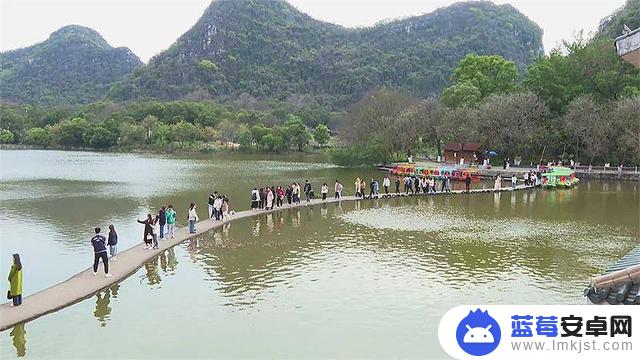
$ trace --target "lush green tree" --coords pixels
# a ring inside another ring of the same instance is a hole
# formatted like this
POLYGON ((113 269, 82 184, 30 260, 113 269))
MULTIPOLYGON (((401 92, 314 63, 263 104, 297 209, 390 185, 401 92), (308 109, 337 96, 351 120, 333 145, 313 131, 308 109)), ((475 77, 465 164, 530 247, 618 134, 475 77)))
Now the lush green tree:
POLYGON ((53 144, 67 146, 84 146, 84 135, 90 127, 89 123, 86 119, 77 117, 63 121, 51 127, 50 132, 53 144))
POLYGON ((11 144, 15 142, 15 135, 9 130, 3 129, 5 130, 0 130, 0 144, 11 144))
POLYGON ((461 106, 475 106, 481 101, 482 95, 479 89, 474 85, 469 82, 461 82, 444 89, 441 100, 442 104, 450 108, 455 108, 461 106))
POLYGON ((181 121, 172 126, 172 131, 175 137, 176 141, 183 143, 190 143, 201 140, 201 133, 198 127, 190 123, 183 121, 181 121))
POLYGON ((315 128, 313 132, 313 137, 315 141, 318 145, 322 146, 326 145, 329 141, 331 136, 330 137, 330 132, 328 127, 324 124, 318 124, 315 128))
POLYGON ((43 128, 38 127, 34 127, 27 130, 24 135, 22 141, 23 143, 31 145, 46 146, 50 145, 51 141, 51 137, 47 127, 43 128))
POLYGON ((251 131, 245 126, 239 130, 238 139, 238 144, 239 142, 241 148, 244 149, 248 149, 252 148, 253 142, 253 137, 251 131))
POLYGON ((469 54, 460 61, 454 71, 452 77, 453 85, 443 91, 443 96, 445 105, 454 107, 462 105, 472 105, 492 94, 504 94, 512 91, 516 88, 518 76, 518 70, 516 64, 498 55, 483 55, 469 54))
POLYGON ((288 142, 292 145, 297 148, 298 151, 303 151, 306 145, 308 145, 311 138, 309 130, 302 120, 294 115, 290 115, 289 119, 284 125, 285 133, 287 137, 288 142))
POLYGON ((562 114, 569 102, 579 94, 583 92, 583 88, 581 84, 576 82, 571 70, 570 64, 567 58, 558 50, 554 50, 547 56, 539 58, 535 62, 528 66, 523 83, 526 88, 537 94, 543 100, 553 114, 562 114))
POLYGON ((146 130, 141 126, 134 123, 129 122, 121 123, 120 130, 120 135, 119 144, 126 146, 142 146, 145 142, 147 134, 146 130))
POLYGON ((108 148, 116 144, 117 140, 117 136, 103 125, 89 127, 84 134, 84 142, 86 146, 99 149, 108 148))
POLYGON ((613 124, 611 129, 613 146, 617 151, 619 164, 634 160, 636 164, 640 163, 640 95, 632 98, 626 98, 616 101, 610 106, 608 116, 613 124))

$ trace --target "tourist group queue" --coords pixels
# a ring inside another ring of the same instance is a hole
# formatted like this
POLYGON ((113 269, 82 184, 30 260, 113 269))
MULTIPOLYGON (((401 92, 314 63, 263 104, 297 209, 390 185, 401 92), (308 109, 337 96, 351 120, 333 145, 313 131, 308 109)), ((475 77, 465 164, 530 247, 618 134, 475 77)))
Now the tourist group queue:
MULTIPOLYGON (((285 188, 281 186, 270 186, 251 189, 251 210, 270 210, 284 206, 285 202, 289 205, 299 205, 303 196, 307 203, 316 197, 313 187, 308 178, 303 185, 296 181, 285 188)), ((143 235, 144 249, 158 249, 158 241, 167 238, 175 238, 176 211, 172 205, 162 206, 156 215, 148 214, 144 220, 137 219, 137 222, 144 225, 143 235)), ((396 195, 402 192, 407 195, 426 194, 436 194, 438 181, 442 192, 447 193, 452 191, 452 177, 448 174, 437 178, 417 177, 413 176, 395 177, 394 182, 396 195)), ((96 227, 90 241, 94 251, 93 275, 97 275, 99 261, 103 263, 105 277, 111 277, 109 270, 109 254, 112 262, 117 260, 117 252, 118 236, 114 225, 108 225, 109 231, 107 236, 103 235, 100 228, 96 227)), ((8 278, 11 286, 6 295, 14 307, 22 304, 22 265, 19 254, 13 254, 13 261, 8 278)), ((208 197, 208 219, 220 221, 235 213, 230 209, 228 197, 214 192, 208 197)), ((369 183, 358 177, 354 181, 355 198, 367 198, 367 187, 369 191, 368 198, 380 197, 380 183, 373 177, 369 183)), ((191 203, 187 212, 188 229, 191 234, 196 233, 196 224, 199 220, 195 203, 191 203)), ((541 186, 541 177, 539 172, 529 171, 522 176, 525 186, 541 186)), ((334 184, 334 199, 340 200, 345 186, 337 179, 334 184)), ((390 194, 391 180, 389 176, 385 176, 382 181, 385 196, 390 194)), ((326 201, 330 188, 326 182, 321 185, 321 200, 326 201)), ((466 192, 471 190, 472 178, 467 174, 464 180, 466 192)), ((502 177, 498 174, 494 182, 494 190, 501 190, 502 177)), ((511 177, 512 188, 516 187, 518 180, 515 174, 511 177)))

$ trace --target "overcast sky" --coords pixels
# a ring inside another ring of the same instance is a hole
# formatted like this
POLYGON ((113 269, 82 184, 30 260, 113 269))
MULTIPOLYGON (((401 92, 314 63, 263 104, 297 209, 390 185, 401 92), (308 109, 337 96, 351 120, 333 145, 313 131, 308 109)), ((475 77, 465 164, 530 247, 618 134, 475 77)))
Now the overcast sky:
MULTIPOLYGON (((168 47, 194 24, 209 4, 210 0, 19 0, 0 0, 0 47, 1 51, 28 46, 46 39, 50 33, 65 25, 76 24, 87 26, 96 30, 113 46, 127 46, 145 62, 154 55, 168 47)), ((587 32, 595 31, 601 19, 623 5, 625 0, 495 0, 494 3, 510 3, 544 29, 543 43, 547 52, 563 39, 571 39, 575 31, 583 29, 587 32)), ((315 18, 350 27, 371 25, 381 20, 423 14, 456 2, 451 0, 288 0, 297 8, 315 18)))

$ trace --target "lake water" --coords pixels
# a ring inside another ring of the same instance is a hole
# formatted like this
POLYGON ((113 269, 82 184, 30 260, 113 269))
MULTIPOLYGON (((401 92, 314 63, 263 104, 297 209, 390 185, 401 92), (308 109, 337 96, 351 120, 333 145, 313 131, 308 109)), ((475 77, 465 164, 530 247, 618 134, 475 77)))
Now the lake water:
MULTIPOLYGON (((119 284, 87 300, 0 334, 0 357, 9 358, 25 354, 35 358, 151 357, 318 358, 335 357, 398 358, 445 358, 436 338, 439 317, 453 305, 469 303, 514 304, 543 303, 585 303, 581 294, 589 279, 640 243, 638 183, 584 181, 576 189, 426 198, 422 197, 320 205, 239 220, 171 249, 119 284)), ((43 151, 0 151, 0 189, 1 269, 8 271, 11 253, 20 251, 25 268, 25 293, 31 293, 65 279, 90 265, 93 256, 88 240, 93 227, 114 224, 119 231, 122 250, 140 242, 142 229, 134 220, 168 202, 175 205, 183 222, 187 204, 195 199, 204 218, 208 193, 215 189, 230 196, 232 208, 247 209, 250 189, 257 185, 284 184, 309 178, 317 190, 323 180, 332 185, 336 178, 343 180, 350 195, 354 177, 382 177, 378 171, 332 167, 322 156, 208 155, 195 158, 141 155, 43 151)))

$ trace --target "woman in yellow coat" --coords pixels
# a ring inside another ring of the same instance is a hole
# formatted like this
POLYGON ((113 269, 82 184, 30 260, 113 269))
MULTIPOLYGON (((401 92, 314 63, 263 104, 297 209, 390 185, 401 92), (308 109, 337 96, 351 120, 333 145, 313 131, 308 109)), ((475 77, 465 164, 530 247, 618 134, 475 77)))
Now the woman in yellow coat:
POLYGON ((20 259, 19 254, 13 254, 13 261, 8 278, 10 285, 9 295, 13 302, 13 306, 18 306, 22 304, 22 265, 20 259))

